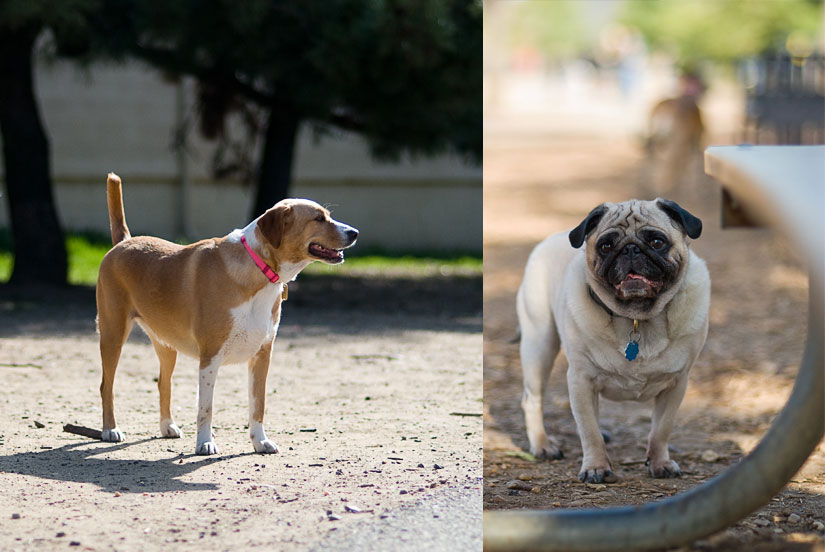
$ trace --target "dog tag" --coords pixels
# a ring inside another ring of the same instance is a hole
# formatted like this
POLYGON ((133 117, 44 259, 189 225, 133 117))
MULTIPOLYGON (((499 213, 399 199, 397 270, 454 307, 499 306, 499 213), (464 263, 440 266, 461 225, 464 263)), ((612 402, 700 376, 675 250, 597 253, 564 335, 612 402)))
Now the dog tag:
POLYGON ((639 319, 633 319, 633 328, 629 336, 629 341, 625 350, 625 356, 627 361, 633 361, 637 357, 639 350, 639 339, 641 336, 639 332, 639 319))
POLYGON ((638 341, 632 340, 627 345, 625 351, 625 356, 628 361, 633 361, 637 357, 639 350, 639 345, 638 341))

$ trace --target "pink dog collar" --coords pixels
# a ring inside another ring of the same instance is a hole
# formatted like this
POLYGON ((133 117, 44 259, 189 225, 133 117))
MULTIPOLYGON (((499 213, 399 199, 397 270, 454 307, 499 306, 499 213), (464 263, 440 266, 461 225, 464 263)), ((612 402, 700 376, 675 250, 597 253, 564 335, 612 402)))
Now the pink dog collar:
POLYGON ((277 283, 279 279, 278 274, 273 271, 251 248, 248 244, 245 236, 241 236, 241 241, 255 264, 268 279, 273 283, 277 283))

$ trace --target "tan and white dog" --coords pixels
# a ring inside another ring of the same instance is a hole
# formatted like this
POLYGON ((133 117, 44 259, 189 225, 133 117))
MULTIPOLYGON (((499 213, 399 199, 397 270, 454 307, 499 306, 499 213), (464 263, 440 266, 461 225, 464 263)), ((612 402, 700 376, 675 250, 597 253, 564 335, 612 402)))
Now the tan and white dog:
POLYGON ((354 244, 359 231, 332 219, 328 211, 313 201, 287 198, 241 229, 237 229, 224 237, 208 239, 184 246, 153 237, 131 237, 125 221, 120 177, 112 173, 108 174, 107 193, 113 247, 101 262, 96 292, 102 368, 103 441, 118 442, 125 438, 114 420, 113 383, 123 344, 136 321, 150 337, 159 359, 160 428, 162 437, 181 437, 170 411, 171 379, 178 352, 199 360, 199 379, 196 454, 214 454, 218 451, 211 428, 213 392, 219 367, 223 364, 249 362, 249 432, 255 452, 278 453, 278 447, 264 432, 265 383, 287 283, 314 260, 332 264, 344 262, 342 250, 354 244))

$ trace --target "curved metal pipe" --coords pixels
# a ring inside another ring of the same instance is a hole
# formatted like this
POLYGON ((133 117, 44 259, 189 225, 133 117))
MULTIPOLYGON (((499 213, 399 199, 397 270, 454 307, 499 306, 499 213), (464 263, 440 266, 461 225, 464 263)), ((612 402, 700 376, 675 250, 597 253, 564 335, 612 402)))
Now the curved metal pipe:
MULTIPOLYGON (((661 548, 680 545, 711 534, 744 517, 769 501, 799 469, 819 442, 825 430, 825 365, 823 354, 825 287, 820 252, 814 251, 811 268, 808 335, 805 353, 792 393, 787 403, 757 447, 739 463, 711 480, 685 493, 657 502, 636 506, 594 510, 493 511, 484 513, 484 549, 489 552, 519 550, 566 551, 619 550, 661 548)), ((764 206, 771 204, 771 193, 754 189, 739 181, 735 185, 744 204, 752 206, 767 219, 787 232, 797 241, 804 238, 792 228, 794 222, 788 213, 765 212, 764 206)), ((813 249, 822 244, 818 233, 813 238, 813 249)))
MULTIPOLYGON (((818 314, 810 317, 807 349, 790 399, 758 446, 740 463, 704 484, 688 492, 660 501, 639 506, 596 510, 500 511, 484 513, 484 551, 541 550, 589 551, 663 548, 683 544, 713 533, 739 520, 770 500, 800 468, 823 435, 823 390, 825 383, 823 376, 822 313, 820 308, 818 314)), ((820 294, 810 297, 821 305, 824 297, 820 294)))

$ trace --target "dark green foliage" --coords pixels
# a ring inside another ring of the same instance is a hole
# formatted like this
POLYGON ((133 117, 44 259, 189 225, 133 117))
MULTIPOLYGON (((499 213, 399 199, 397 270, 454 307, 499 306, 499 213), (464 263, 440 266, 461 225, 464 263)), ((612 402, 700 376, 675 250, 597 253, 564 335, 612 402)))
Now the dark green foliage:
POLYGON ((101 26, 108 29, 95 45, 114 55, 134 55, 172 73, 195 75, 202 83, 201 99, 208 135, 219 131, 221 117, 239 101, 251 101, 265 108, 297 115, 300 120, 316 123, 320 129, 339 128, 358 132, 367 138, 375 155, 393 159, 404 151, 429 155, 451 150, 479 161, 481 154, 481 4, 470 0, 247 0, 241 3, 222 0, 160 2, 141 0, 104 0, 101 26))
POLYGON ((240 174, 257 173, 258 187, 253 216, 285 196, 290 183, 295 140, 300 123, 311 123, 316 132, 354 131, 366 139, 375 157, 396 161, 403 153, 426 156, 451 151, 476 164, 481 161, 482 139, 481 74, 482 7, 480 0, 247 0, 240 2, 224 0, 178 0, 170 3, 151 0, 102 0, 95 27, 102 31, 93 35, 88 54, 140 58, 173 75, 193 75, 199 82, 200 129, 206 137, 220 137, 228 112, 241 112, 250 129, 264 137, 257 170, 239 170, 240 174), (264 114, 265 122, 249 116, 251 103, 264 114))

